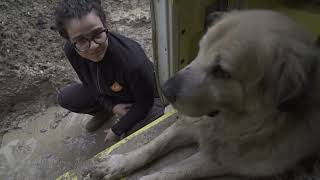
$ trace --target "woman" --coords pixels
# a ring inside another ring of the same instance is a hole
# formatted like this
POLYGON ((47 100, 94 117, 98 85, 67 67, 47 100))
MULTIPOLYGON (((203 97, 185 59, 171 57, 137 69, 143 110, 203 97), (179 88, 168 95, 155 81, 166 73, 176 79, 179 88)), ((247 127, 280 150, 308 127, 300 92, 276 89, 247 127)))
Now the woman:
POLYGON ((76 83, 63 88, 58 95, 58 101, 61 106, 74 112, 90 114, 94 116, 86 125, 86 129, 90 132, 94 131, 103 125, 111 116, 116 115, 120 117, 119 121, 110 128, 105 131, 107 133, 105 140, 113 142, 119 140, 121 136, 129 134, 147 124, 163 114, 164 109, 160 102, 155 83, 155 79, 153 65, 144 52, 138 43, 130 39, 108 31, 106 24, 106 17, 99 0, 63 0, 59 5, 55 13, 56 26, 60 35, 66 40, 64 51, 68 59, 82 83, 76 83))

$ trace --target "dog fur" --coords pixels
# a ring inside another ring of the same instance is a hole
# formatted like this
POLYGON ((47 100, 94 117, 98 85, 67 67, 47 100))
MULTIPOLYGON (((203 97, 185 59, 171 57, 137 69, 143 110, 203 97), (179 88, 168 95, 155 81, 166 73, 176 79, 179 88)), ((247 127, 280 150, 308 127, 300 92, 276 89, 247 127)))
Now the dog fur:
POLYGON ((117 179, 129 174, 162 155, 179 147, 195 143, 199 144, 199 151, 191 157, 166 168, 156 173, 142 177, 141 180, 180 180, 237 175, 252 177, 268 176, 281 173, 293 167, 301 160, 317 152, 320 144, 319 140, 320 102, 319 64, 320 56, 314 38, 288 17, 272 11, 264 10, 249 10, 227 13, 205 33, 200 42, 198 55, 191 63, 166 82, 163 88, 163 93, 171 103, 178 111, 186 116, 177 121, 160 135, 149 143, 129 153, 111 155, 102 161, 94 165, 88 172, 95 177, 107 179, 117 179))

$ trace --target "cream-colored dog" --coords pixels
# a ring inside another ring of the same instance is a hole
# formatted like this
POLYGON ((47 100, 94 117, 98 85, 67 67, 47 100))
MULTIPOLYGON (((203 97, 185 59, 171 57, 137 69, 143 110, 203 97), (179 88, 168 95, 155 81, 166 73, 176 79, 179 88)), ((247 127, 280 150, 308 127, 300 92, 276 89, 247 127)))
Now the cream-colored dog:
POLYGON ((200 42, 200 49, 197 56, 192 63, 180 71, 163 85, 163 91, 166 97, 179 112, 188 116, 179 120, 167 129, 159 136, 149 143, 131 152, 124 154, 111 155, 93 167, 89 171, 93 176, 108 179, 116 179, 129 174, 162 155, 176 148, 197 142, 199 146, 199 151, 191 157, 166 168, 156 173, 142 177, 143 180, 181 180, 232 175, 241 175, 250 177, 267 176, 283 172, 291 168, 302 159, 316 152, 320 145, 319 135, 320 127, 320 76, 319 71, 320 55, 315 43, 315 39, 289 18, 276 12, 259 10, 250 10, 230 13, 226 15, 207 31, 200 42))

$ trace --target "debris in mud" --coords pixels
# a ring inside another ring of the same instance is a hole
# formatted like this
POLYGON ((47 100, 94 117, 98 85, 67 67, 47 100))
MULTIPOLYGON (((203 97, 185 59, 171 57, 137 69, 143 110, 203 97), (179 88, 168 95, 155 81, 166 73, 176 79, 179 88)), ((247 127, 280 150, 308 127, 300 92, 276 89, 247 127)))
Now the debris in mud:
POLYGON ((72 112, 70 111, 65 109, 61 109, 61 110, 56 112, 55 115, 55 119, 58 121, 62 120, 62 119, 67 116, 72 112))
POLYGON ((54 121, 50 123, 50 129, 56 129, 59 125, 59 123, 63 120, 54 120, 54 121))
MULTIPOLYGON (((9 132, 10 130, 14 130, 21 129, 21 127, 12 127, 8 128, 0 130, 0 137, 1 135, 2 134, 9 132)), ((0 144, 1 144, 1 143, 0 142, 0 144)))
POLYGON ((47 129, 42 129, 41 128, 40 133, 44 133, 48 131, 47 129))

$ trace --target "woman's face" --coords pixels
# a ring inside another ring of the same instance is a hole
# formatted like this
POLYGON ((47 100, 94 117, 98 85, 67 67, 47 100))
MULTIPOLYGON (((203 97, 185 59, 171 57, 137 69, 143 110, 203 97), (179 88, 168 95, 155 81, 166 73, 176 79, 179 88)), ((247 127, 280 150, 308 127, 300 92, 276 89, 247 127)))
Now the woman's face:
POLYGON ((71 19, 66 23, 65 27, 69 37, 69 41, 72 43, 79 55, 85 58, 94 62, 98 62, 102 60, 104 56, 108 46, 108 40, 104 25, 100 19, 93 10, 92 12, 80 18, 75 18, 71 19))

